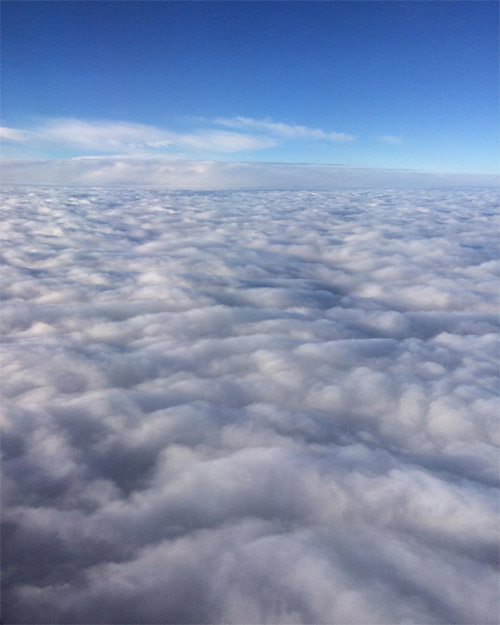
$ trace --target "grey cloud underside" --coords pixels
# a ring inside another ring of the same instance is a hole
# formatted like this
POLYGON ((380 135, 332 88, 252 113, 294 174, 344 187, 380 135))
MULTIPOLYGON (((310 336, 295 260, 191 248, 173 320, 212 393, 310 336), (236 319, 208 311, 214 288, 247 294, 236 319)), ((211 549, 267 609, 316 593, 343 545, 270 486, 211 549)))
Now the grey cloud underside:
POLYGON ((493 191, 248 192, 206 193, 116 189, 8 188, 4 190, 3 299, 3 610, 5 623, 483 623, 498 622, 497 259, 497 194, 493 191))

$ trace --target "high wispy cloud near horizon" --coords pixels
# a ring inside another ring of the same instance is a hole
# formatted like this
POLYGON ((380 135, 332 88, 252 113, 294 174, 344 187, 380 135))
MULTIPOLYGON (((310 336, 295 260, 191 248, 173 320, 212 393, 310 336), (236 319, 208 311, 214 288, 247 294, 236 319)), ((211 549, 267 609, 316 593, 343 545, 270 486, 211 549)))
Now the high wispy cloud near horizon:
POLYGON ((24 144, 57 145, 75 149, 90 149, 95 151, 116 153, 159 148, 189 148, 220 152, 234 152, 265 148, 276 145, 278 136, 282 139, 325 140, 336 142, 353 141, 355 137, 346 133, 332 132, 316 128, 274 122, 270 120, 257 120, 241 117, 230 119, 205 120, 202 128, 182 133, 150 125, 108 120, 51 119, 27 129, 0 127, 0 136, 4 141, 24 144), (218 126, 254 131, 253 135, 219 129, 218 126))
MULTIPOLYGON (((21 153, 38 152, 76 154, 68 158, 4 158, 0 160, 4 181, 8 183, 83 184, 99 185, 118 184, 160 185, 173 189, 293 189, 324 190, 340 188, 424 188, 470 186, 498 186, 498 178, 490 174, 455 174, 388 168, 355 168, 341 165, 239 161, 221 161, 216 158, 260 152, 288 141, 350 143, 357 139, 353 135, 264 119, 260 120, 239 116, 234 118, 198 119, 192 129, 181 132, 150 125, 107 120, 49 119, 25 129, 0 126, 0 137, 6 146, 21 147, 21 153)), ((391 135, 378 135, 376 141, 398 147, 402 142, 401 138, 391 135)))
MULTIPOLYGON (((325 190, 339 188, 423 188, 466 186, 498 186, 498 177, 487 174, 455 174, 388 168, 355 168, 341 165, 239 161, 221 161, 216 158, 260 152, 288 141, 350 143, 357 139, 352 135, 292 124, 241 117, 198 121, 195 128, 181 132, 149 125, 106 120, 50 119, 26 129, 0 127, 0 137, 5 145, 21 148, 21 153, 39 152, 76 154, 68 158, 2 158, 0 162, 4 181, 8 183, 91 184, 133 184, 160 185, 174 189, 217 189, 262 188, 325 190)), ((393 146, 401 145, 401 138, 390 135, 379 135, 375 140, 393 146)))
POLYGON ((356 138, 352 135, 345 133, 327 131, 317 128, 311 128, 294 124, 276 122, 270 119, 258 120, 245 117, 239 116, 230 119, 220 118, 213 120, 214 123, 232 128, 239 128, 260 131, 273 135, 287 138, 316 139, 334 141, 351 141, 356 138))

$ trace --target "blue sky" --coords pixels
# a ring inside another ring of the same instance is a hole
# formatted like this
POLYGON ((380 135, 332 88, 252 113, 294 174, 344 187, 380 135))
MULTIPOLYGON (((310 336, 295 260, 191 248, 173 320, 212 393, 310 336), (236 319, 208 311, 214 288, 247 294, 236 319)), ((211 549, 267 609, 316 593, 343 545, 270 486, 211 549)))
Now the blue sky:
POLYGON ((2 2, 2 116, 4 156, 18 159, 116 155, 230 161, 330 163, 354 167, 408 168, 434 172, 495 173, 498 169, 498 6, 496 2, 378 2, 8 2, 2 2))

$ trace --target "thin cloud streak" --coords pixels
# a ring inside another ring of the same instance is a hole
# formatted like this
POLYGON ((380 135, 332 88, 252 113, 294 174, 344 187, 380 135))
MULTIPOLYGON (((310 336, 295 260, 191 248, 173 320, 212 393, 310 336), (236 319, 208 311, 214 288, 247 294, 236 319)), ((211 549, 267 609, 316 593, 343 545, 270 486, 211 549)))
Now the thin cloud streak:
POLYGON ((2 134, 4 139, 15 142, 30 142, 36 145, 53 145, 89 151, 114 153, 123 152, 135 153, 146 150, 156 151, 167 149, 188 149, 209 152, 213 151, 225 153, 261 149, 275 145, 276 141, 270 138, 214 129, 203 129, 195 132, 179 133, 144 124, 107 121, 84 121, 76 119, 52 119, 31 130, 20 130, 4 127, 2 134))
POLYGON ((294 140, 349 142, 354 140, 354 136, 346 133, 328 132, 321 129, 242 117, 210 120, 198 118, 198 125, 201 121, 204 125, 185 132, 176 131, 152 125, 108 120, 83 120, 71 118, 61 118, 49 119, 31 128, 21 129, 5 127, 0 129, 0 137, 6 142, 39 149, 65 148, 75 151, 74 156, 78 156, 78 152, 87 152, 115 154, 120 153, 138 154, 144 151, 154 153, 184 150, 201 156, 212 153, 231 153, 258 150, 274 147, 284 142, 294 140))
POLYGON ((268 120, 258 120, 242 116, 230 118, 221 118, 213 119, 214 123, 233 128, 242 128, 268 132, 273 135, 289 138, 300 139, 311 139, 328 140, 336 142, 347 142, 355 140, 355 136, 347 133, 339 132, 328 132, 318 128, 312 128, 300 125, 275 122, 268 120))
POLYGON ((402 143, 402 139, 400 137, 392 135, 380 135, 376 138, 381 142, 392 145, 397 145, 402 143))
POLYGON ((0 139, 5 140, 11 142, 20 142, 29 140, 33 136, 29 132, 7 127, 0 127, 0 139))

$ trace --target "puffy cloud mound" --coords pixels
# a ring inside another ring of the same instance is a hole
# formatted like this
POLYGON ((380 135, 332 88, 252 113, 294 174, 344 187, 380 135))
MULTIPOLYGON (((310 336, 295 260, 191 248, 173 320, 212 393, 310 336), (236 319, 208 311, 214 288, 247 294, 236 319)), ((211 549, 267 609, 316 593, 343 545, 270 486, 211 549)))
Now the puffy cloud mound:
POLYGON ((335 623, 339 624, 440 623, 496 624, 498 617, 497 289, 498 263, 495 191, 182 192, 153 190, 13 187, 4 189, 3 302, 3 607, 5 623, 335 623))

